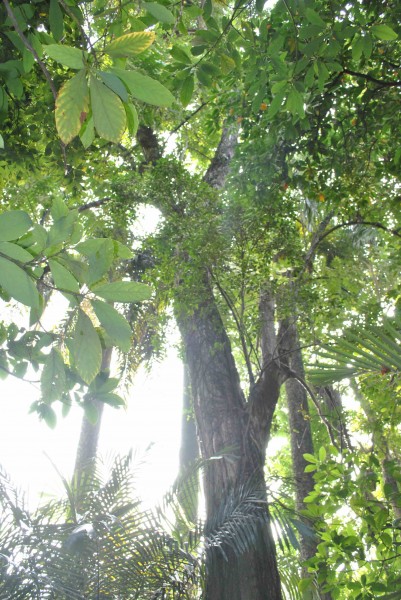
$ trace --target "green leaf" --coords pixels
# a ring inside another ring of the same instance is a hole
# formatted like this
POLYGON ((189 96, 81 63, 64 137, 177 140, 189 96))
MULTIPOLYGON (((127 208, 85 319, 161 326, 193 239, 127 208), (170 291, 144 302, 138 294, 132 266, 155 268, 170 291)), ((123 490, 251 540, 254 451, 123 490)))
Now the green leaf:
POLYGON ((69 348, 75 368, 85 383, 90 384, 100 370, 102 361, 102 349, 99 337, 89 317, 79 308, 78 317, 74 331, 74 335, 69 344, 69 348))
POLYGON ((126 88, 122 82, 115 74, 107 72, 96 71, 97 75, 101 78, 108 88, 109 88, 116 94, 120 97, 123 102, 128 102, 128 93, 126 88))
POLYGON ((95 238, 87 240, 76 245, 75 249, 81 254, 85 255, 88 259, 89 266, 86 277, 86 283, 89 285, 94 284, 104 277, 112 265, 114 258, 114 244, 112 240, 108 238, 95 238))
POLYGON ((317 12, 310 8, 305 9, 305 15, 307 19, 311 24, 324 28, 326 25, 325 21, 323 20, 317 12))
POLYGON ((29 73, 31 70, 34 64, 35 60, 33 55, 31 51, 26 48, 24 48, 23 55, 23 68, 25 73, 29 73))
POLYGON ((139 124, 139 120, 137 111, 135 107, 132 103, 125 103, 124 106, 126 113, 127 121, 127 125, 129 133, 135 138, 138 128, 139 124))
POLYGON ((79 294, 80 289, 79 284, 75 278, 65 267, 60 264, 54 259, 49 259, 49 264, 50 268, 53 278, 55 286, 61 291, 68 291, 79 294))
POLYGON ((87 53, 77 48, 59 44, 51 44, 44 47, 46 54, 55 61, 60 63, 64 66, 77 70, 83 69, 85 66, 84 57, 87 58, 87 53))
POLYGON ((95 294, 106 300, 126 303, 143 301, 150 298, 152 291, 150 287, 144 284, 130 281, 120 281, 93 287, 92 290, 95 294))
POLYGON ((115 39, 105 48, 104 52, 115 58, 128 57, 136 55, 146 50, 155 40, 155 32, 141 31, 126 34, 115 39))
POLYGON ((95 313, 106 333, 114 344, 120 348, 124 352, 129 352, 131 345, 131 337, 132 333, 131 328, 127 320, 113 307, 105 302, 97 300, 93 300, 92 305, 95 313))
POLYGON ((58 197, 57 197, 53 200, 52 205, 50 210, 50 214, 54 222, 65 217, 68 215, 69 211, 68 207, 62 199, 58 197))
POLYGON ((0 242, 0 255, 5 255, 13 259, 22 263, 26 263, 30 262, 33 258, 31 254, 23 248, 17 244, 9 242, 0 242))
POLYGON ((142 2, 142 6, 155 18, 160 22, 170 24, 175 24, 175 18, 171 11, 162 5, 158 3, 154 2, 142 2))
POLYGON ((327 456, 327 454, 326 450, 323 446, 319 448, 319 460, 320 462, 324 462, 327 456))
POLYGON ((110 142, 117 143, 120 141, 126 127, 126 117, 125 110, 120 98, 106 86, 93 76, 90 77, 90 89, 91 103, 94 125, 99 136, 110 142))
POLYGON ((62 87, 57 97, 55 114, 57 130, 62 141, 67 145, 79 132, 81 127, 87 116, 89 109, 89 93, 85 69, 81 71, 65 83, 62 87))
POLYGON ((182 85, 180 92, 180 98, 183 106, 186 107, 190 102, 191 101, 194 89, 194 77, 191 75, 185 79, 182 85))
POLYGON ((100 393, 96 396, 99 401, 109 404, 109 405, 117 408, 123 406, 125 406, 125 402, 123 398, 117 394, 115 393, 100 393))
POLYGON ((57 417, 55 412, 54 409, 46 404, 41 404, 39 412, 40 416, 51 429, 55 429, 57 422, 57 417))
POLYGON ((86 150, 93 142, 95 138, 95 132, 94 128, 93 117, 91 116, 83 125, 79 135, 81 142, 86 150))
POLYGON ((113 240, 114 246, 114 253, 115 257, 119 259, 126 260, 133 258, 134 256, 133 252, 124 244, 116 240, 113 240))
POLYGON ((46 403, 50 403, 61 398, 66 388, 66 376, 64 363, 60 353, 57 349, 53 348, 45 361, 41 377, 41 390, 43 401, 46 403))
POLYGON ((134 71, 126 71, 119 69, 113 69, 113 71, 124 83, 127 87, 131 95, 139 100, 153 105, 167 107, 171 106, 174 100, 174 98, 170 91, 159 82, 147 76, 134 71))
POLYGON ((304 109, 304 97, 296 88, 292 88, 287 98, 285 108, 294 116, 298 116, 303 118, 305 114, 304 109))
POLYGON ((371 27, 371 33, 377 38, 384 41, 392 41, 397 39, 398 35, 392 28, 387 25, 383 24, 378 24, 380 25, 375 25, 371 27))
POLYGON ((35 309, 39 309, 39 295, 35 285, 31 278, 27 274, 26 272, 14 263, 4 258, 0 257, 0 286, 11 296, 20 302, 35 309))
POLYGON ((50 0, 49 17, 50 30, 53 36, 58 43, 63 37, 64 33, 64 29, 63 14, 60 7, 58 0, 50 0))
POLYGON ((9 241, 18 239, 28 231, 32 225, 31 219, 25 211, 19 210, 12 210, 0 214, 0 241, 9 241))
POLYGON ((4 139, 2 135, 0 133, 0 149, 4 149, 5 145, 4 147, 4 139))
POLYGON ((304 453, 303 456, 304 459, 308 462, 312 463, 316 463, 318 462, 317 458, 313 455, 308 453, 304 453))
POLYGON ((171 56, 177 61, 184 64, 191 65, 192 63, 192 59, 188 53, 184 49, 177 45, 175 45, 171 48, 170 52, 171 56))

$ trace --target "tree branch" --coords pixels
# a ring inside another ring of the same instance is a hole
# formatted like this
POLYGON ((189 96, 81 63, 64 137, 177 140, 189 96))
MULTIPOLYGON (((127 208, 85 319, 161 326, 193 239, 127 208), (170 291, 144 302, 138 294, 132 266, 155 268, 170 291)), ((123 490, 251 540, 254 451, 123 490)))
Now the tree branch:
POLYGON ((343 73, 346 74, 361 78, 376 84, 381 87, 401 87, 401 81, 397 80, 398 81, 380 80, 368 74, 363 73, 354 71, 346 68, 344 68, 343 73))

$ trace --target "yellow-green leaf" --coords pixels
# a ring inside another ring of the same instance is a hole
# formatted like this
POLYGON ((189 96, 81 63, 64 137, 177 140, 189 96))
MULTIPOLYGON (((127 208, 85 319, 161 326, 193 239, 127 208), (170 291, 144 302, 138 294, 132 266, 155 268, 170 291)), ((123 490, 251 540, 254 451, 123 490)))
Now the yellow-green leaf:
POLYGON ((154 41, 155 37, 155 32, 141 31, 126 34, 115 39, 105 48, 105 52, 114 58, 127 57, 135 55, 140 53, 147 49, 154 41))
POLYGON ((131 337, 132 333, 131 328, 127 320, 111 305, 99 300, 92 300, 92 305, 96 315, 109 338, 111 339, 112 343, 119 347, 124 352, 129 352, 131 344, 131 337))
POLYGON ((99 285, 92 288, 93 292, 98 296, 106 300, 126 303, 142 301, 150 298, 152 291, 150 287, 142 283, 127 281, 120 281, 99 285))
POLYGON ((85 70, 82 70, 63 85, 57 97, 55 114, 57 130, 62 141, 67 144, 78 134, 81 128, 82 124, 85 120, 89 110, 89 92, 87 83, 85 70))
POLYGON ((106 86, 91 75, 90 84, 91 104, 94 123, 95 128, 100 137, 111 142, 118 143, 122 136, 126 127, 126 116, 124 107, 119 97, 106 86))
POLYGON ((175 18, 171 11, 164 6, 158 3, 154 2, 142 2, 142 6, 155 18, 159 21, 163 23, 172 24, 175 22, 175 18))
POLYGON ((0 214, 0 241, 10 241, 15 240, 22 236, 30 229, 32 222, 29 216, 25 211, 19 210, 11 210, 0 214))

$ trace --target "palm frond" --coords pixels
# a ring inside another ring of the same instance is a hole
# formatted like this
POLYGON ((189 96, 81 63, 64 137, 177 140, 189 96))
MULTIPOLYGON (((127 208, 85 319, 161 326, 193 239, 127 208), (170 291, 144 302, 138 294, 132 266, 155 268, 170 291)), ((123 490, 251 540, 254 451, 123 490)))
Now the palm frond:
POLYGON ((370 325, 362 329, 354 328, 344 331, 342 338, 332 336, 331 344, 325 344, 317 353, 318 361, 308 369, 308 376, 315 385, 324 386, 344 379, 371 373, 383 375, 389 373, 397 374, 401 373, 401 320, 397 318, 385 318, 382 325, 370 325))

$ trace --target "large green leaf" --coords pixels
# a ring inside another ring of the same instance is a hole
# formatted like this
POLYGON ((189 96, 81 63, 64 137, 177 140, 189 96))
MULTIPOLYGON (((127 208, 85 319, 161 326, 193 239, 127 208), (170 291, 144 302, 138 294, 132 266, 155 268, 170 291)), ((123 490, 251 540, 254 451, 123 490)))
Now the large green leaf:
POLYGON ((87 53, 77 48, 59 44, 51 44, 44 47, 46 53, 49 57, 67 67, 78 70, 83 69, 85 65, 84 61, 84 57, 86 57, 87 53))
POLYGON ((142 31, 140 32, 133 32, 119 37, 114 40, 105 48, 105 52, 114 58, 127 57, 135 55, 140 53, 147 49, 154 41, 156 33, 147 31, 142 31))
POLYGON ((89 317, 79 308, 77 323, 76 323, 73 337, 69 342, 69 348, 75 368, 85 383, 90 384, 100 370, 102 361, 102 349, 99 337, 89 317))
POLYGON ((11 296, 20 302, 35 309, 39 309, 39 295, 34 282, 27 274, 24 270, 14 263, 4 258, 0 257, 0 286, 11 296))
POLYGON ((41 386, 42 398, 45 403, 50 403, 61 398, 66 389, 66 376, 64 363, 60 353, 57 349, 53 348, 52 349, 45 362, 41 377, 41 386))
POLYGON ((155 18, 159 21, 163 23, 172 24, 175 22, 175 18, 171 11, 164 6, 158 3, 154 2, 142 2, 142 6, 155 18))
POLYGON ((132 96, 144 102, 154 105, 168 107, 174 102, 174 98, 170 91, 158 81, 134 71, 127 71, 115 68, 113 72, 124 82, 132 96))
POLYGON ((27 263, 31 261, 33 257, 29 252, 17 244, 9 242, 0 242, 0 255, 5 255, 21 263, 27 263))
POLYGON ((124 132, 126 125, 126 117, 125 110, 120 98, 104 84, 91 75, 90 82, 90 89, 92 113, 95 127, 99 136, 111 142, 118 143, 124 132))
POLYGON ((93 238, 77 244, 76 250, 88 258, 88 270, 86 276, 86 283, 89 285, 94 284, 104 277, 110 268, 113 262, 115 254, 114 242, 108 238, 93 238))
POLYGON ((113 343, 120 348, 123 352, 127 352, 130 350, 132 333, 130 325, 124 317, 113 307, 105 302, 97 300, 92 300, 92 305, 96 315, 105 331, 113 343))
POLYGON ((62 265, 54 259, 49 259, 49 264, 53 278, 55 286, 61 291, 67 291, 75 293, 79 293, 80 289, 79 284, 73 275, 62 265))
POLYGON ((89 93, 85 70, 82 70, 63 85, 57 97, 55 114, 57 130, 62 141, 67 145, 79 132, 81 127, 87 116, 89 109, 89 93))
POLYGON ((63 14, 60 7, 58 0, 50 0, 49 17, 50 29, 52 34, 56 41, 60 41, 63 37, 64 33, 64 29, 63 14))
POLYGON ((8 241, 15 240, 22 236, 30 229, 32 222, 28 214, 21 210, 12 210, 0 214, 0 241, 8 241))
POLYGON ((397 39, 398 35, 392 28, 387 25, 383 24, 380 24, 372 26, 371 31, 373 35, 377 38, 381 40, 388 41, 392 41, 397 39))
POLYGON ((97 296, 110 301, 128 303, 146 300, 150 298, 152 291, 150 287, 144 284, 130 281, 120 281, 107 284, 100 285, 92 288, 92 290, 97 296))

